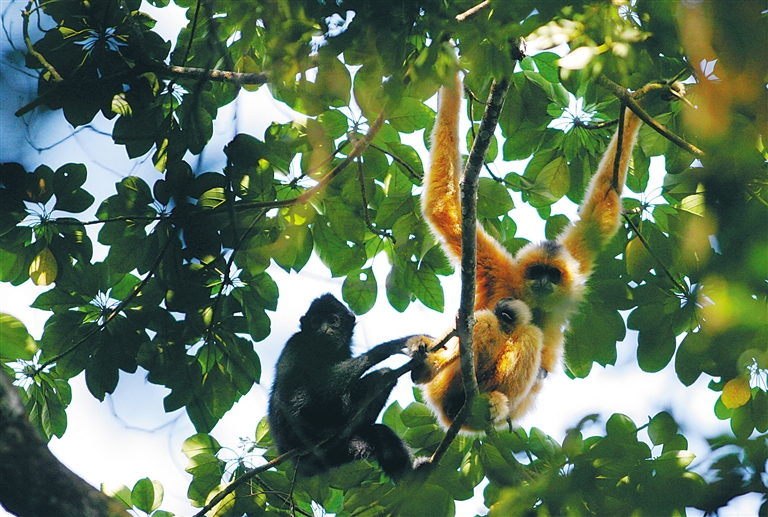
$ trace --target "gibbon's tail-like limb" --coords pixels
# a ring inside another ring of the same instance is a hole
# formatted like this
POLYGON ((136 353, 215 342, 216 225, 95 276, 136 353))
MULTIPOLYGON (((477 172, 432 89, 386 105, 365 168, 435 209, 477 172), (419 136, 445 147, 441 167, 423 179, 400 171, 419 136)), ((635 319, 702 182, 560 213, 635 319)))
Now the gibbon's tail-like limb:
POLYGON ((275 378, 269 398, 268 417, 271 434, 280 454, 299 448, 304 452, 294 460, 298 473, 307 476, 318 475, 355 460, 375 459, 390 478, 398 479, 414 470, 408 447, 393 431, 384 425, 375 423, 402 371, 385 368, 369 371, 374 366, 392 355, 422 349, 424 343, 433 341, 427 336, 410 336, 381 344, 359 356, 352 357, 351 349, 355 315, 329 293, 315 300, 300 321, 300 330, 288 340, 277 362, 275 378))
MULTIPOLYGON (((477 265, 475 310, 493 309, 502 298, 517 299, 526 305, 532 315, 532 324, 541 329, 540 364, 543 372, 552 372, 560 362, 563 354, 564 329, 584 298, 587 281, 598 254, 617 231, 621 222, 621 194, 641 121, 633 112, 625 109, 620 146, 618 135, 614 135, 587 189, 579 210, 579 220, 569 226, 554 240, 528 244, 513 256, 479 226, 477 234, 477 265)), ((440 241, 447 255, 456 263, 461 255, 461 205, 459 189, 461 170, 458 146, 458 119, 461 102, 461 81, 457 75, 456 80, 440 89, 438 114, 432 135, 431 164, 425 175, 422 197, 423 214, 433 233, 440 241)), ((516 415, 524 414, 539 391, 545 374, 535 380, 527 395, 517 406, 516 415)), ((438 361, 449 352, 443 349, 436 357, 438 361)), ((475 338, 474 349, 484 345, 475 338)))
MULTIPOLYGON (((541 348, 543 339, 541 331, 537 326, 531 324, 531 313, 526 304, 519 300, 503 299, 496 304, 494 311, 484 310, 475 312, 474 347, 477 380, 480 391, 487 399, 490 411, 490 422, 470 418, 462 425, 462 432, 483 432, 489 424, 499 427, 505 425, 509 419, 515 420, 522 416, 521 408, 527 409, 529 405, 524 405, 530 391, 540 372, 541 348)), ((446 343, 445 347, 429 355, 421 368, 412 370, 412 379, 421 386, 421 390, 429 405, 446 428, 453 422, 466 400, 460 364, 458 338, 453 338, 446 343)))

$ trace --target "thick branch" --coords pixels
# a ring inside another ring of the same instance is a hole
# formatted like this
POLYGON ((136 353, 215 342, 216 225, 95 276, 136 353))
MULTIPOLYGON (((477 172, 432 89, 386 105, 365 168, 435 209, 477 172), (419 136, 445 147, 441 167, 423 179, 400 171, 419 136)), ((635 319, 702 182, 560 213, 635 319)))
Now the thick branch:
POLYGON ((21 517, 57 516, 70 517, 130 517, 121 503, 110 498, 87 483, 62 464, 51 452, 29 420, 18 392, 4 372, 0 372, 0 459, 0 502, 5 509, 21 517))

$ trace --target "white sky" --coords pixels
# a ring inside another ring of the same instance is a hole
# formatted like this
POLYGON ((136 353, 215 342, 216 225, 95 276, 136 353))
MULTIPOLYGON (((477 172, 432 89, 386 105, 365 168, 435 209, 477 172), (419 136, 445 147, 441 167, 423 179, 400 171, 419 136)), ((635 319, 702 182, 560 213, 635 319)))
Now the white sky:
MULTIPOLYGON (((100 404, 87 390, 82 374, 70 381, 74 399, 67 411, 69 424, 63 439, 53 439, 49 447, 60 460, 91 484, 133 484, 144 476, 162 482, 165 490, 163 509, 185 515, 196 513, 185 497, 191 477, 184 472, 186 459, 181 452, 181 442, 195 432, 184 411, 164 414, 161 401, 169 390, 148 383, 142 370, 133 375, 122 374, 116 393, 100 404)), ((538 427, 558 440, 586 414, 600 413, 600 425, 586 431, 604 435, 604 421, 614 412, 626 413, 639 427, 660 410, 671 410, 698 457, 694 465, 705 467, 713 461, 702 435, 713 436, 729 431, 728 424, 714 418, 713 407, 718 395, 707 388, 708 379, 702 378, 690 388, 684 388, 676 378, 672 364, 657 375, 640 372, 635 360, 636 332, 628 331, 627 339, 618 345, 617 367, 594 367, 588 379, 570 380, 562 373, 550 375, 535 409, 519 423, 523 428, 538 427)), ((44 163, 55 169, 66 162, 85 162, 89 175, 85 188, 98 200, 88 213, 93 214, 99 201, 114 193, 114 184, 129 174, 141 175, 150 185, 160 177, 147 157, 130 162, 122 148, 113 145, 110 135, 111 122, 99 118, 91 125, 107 135, 86 128, 74 133, 60 113, 37 110, 18 120, 12 112, 33 97, 35 81, 21 65, 4 36, 1 43, 0 82, 0 162, 18 161, 29 171, 44 163)), ((315 256, 302 273, 289 275, 274 265, 269 271, 280 288, 279 307, 272 316, 272 335, 254 346, 262 361, 262 380, 218 424, 212 434, 236 459, 241 436, 252 440, 257 422, 265 415, 266 393, 272 381, 274 363, 284 342, 297 330, 298 320, 314 298, 328 291, 341 298, 341 279, 333 279, 315 256)), ((459 297, 458 278, 443 279, 447 309, 441 315, 415 302, 403 315, 388 306, 383 283, 389 266, 383 253, 374 260, 374 270, 379 281, 379 298, 373 311, 357 319, 356 341, 358 353, 386 340, 414 333, 438 335, 453 324, 459 297)), ((222 148, 238 131, 260 137, 271 121, 286 122, 290 117, 290 109, 273 102, 264 88, 255 93, 242 92, 236 102, 220 110, 215 125, 216 136, 201 157, 189 161, 196 171, 221 170, 224 164, 222 148)), ((0 312, 10 313, 24 322, 35 338, 40 338, 47 313, 28 307, 43 290, 28 282, 18 287, 0 283, 0 312)), ((524 238, 543 239, 543 223, 532 208, 522 205, 518 195, 513 215, 524 238)), ((4 27, 19 41, 22 2, 0 1, 4 27)), ((760 500, 755 496, 741 497, 720 513, 724 516, 756 515, 760 500)), ((177 15, 161 19, 157 29, 166 39, 175 39, 179 24, 185 20, 177 15)), ((484 512, 481 497, 457 504, 457 515, 473 515, 484 512)), ((410 380, 405 376, 393 395, 404 407, 412 400, 410 380)), ((96 240, 96 228, 88 227, 98 256, 105 255, 96 240)), ((572 216, 575 210, 566 203, 558 203, 556 210, 572 216)), ((501 164, 503 174, 510 171, 510 164, 501 164)), ((655 188, 660 185, 660 174, 655 174, 655 188)), ((0 516, 9 515, 0 506, 0 516)), ((415 135, 416 147, 422 136, 415 135)))

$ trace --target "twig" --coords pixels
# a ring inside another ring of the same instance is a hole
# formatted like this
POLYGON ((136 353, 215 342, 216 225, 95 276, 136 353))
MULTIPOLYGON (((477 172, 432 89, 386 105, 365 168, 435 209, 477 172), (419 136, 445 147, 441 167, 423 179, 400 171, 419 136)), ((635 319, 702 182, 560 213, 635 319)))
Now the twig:
POLYGON ((619 122, 619 119, 616 119, 594 123, 589 123, 583 122, 580 118, 576 117, 573 120, 574 126, 589 130, 594 130, 606 128, 611 127, 619 122))
POLYGON ((466 11, 455 16, 455 18, 458 22, 462 22, 471 16, 475 14, 490 4, 490 0, 484 0, 484 1, 471 8, 466 11))
POLYGON ((396 162, 405 168, 414 179, 422 180, 422 178, 410 165, 401 158, 375 144, 371 143, 370 147, 392 158, 396 162))
POLYGON ((620 188, 619 181, 621 160, 624 147, 623 146, 624 133, 625 107, 624 102, 620 102, 620 114, 619 112, 617 135, 616 150, 613 167, 613 175, 611 185, 612 190, 617 193, 620 193, 620 188))
MULTIPOLYGON (((631 93, 626 89, 609 79, 603 75, 599 75, 596 79, 596 83, 610 91, 637 115, 642 121, 673 143, 688 152, 699 158, 703 158, 705 153, 692 144, 686 141, 656 121, 641 108, 631 93)), ((666 86, 662 84, 654 83, 651 85, 647 85, 647 89, 656 89, 657 84, 659 89, 666 86)))
POLYGON ((365 188, 365 180, 363 168, 363 164, 359 157, 357 158, 358 174, 358 180, 360 185, 364 219, 367 227, 373 234, 381 237, 390 239, 394 245, 396 241, 391 231, 374 227, 370 219, 370 216, 368 210, 368 201, 365 188))
POLYGON ((29 19, 33 11, 32 8, 35 0, 30 0, 26 7, 22 12, 23 24, 23 36, 28 52, 37 59, 40 63, 51 75, 53 81, 58 82, 64 81, 63 79, 54 66, 47 61, 44 56, 35 50, 29 35, 29 19))
POLYGON ((674 277, 670 271, 658 256, 635 224, 627 214, 622 214, 623 218, 625 219, 650 255, 653 257, 670 281, 683 293, 687 296, 690 294, 687 288, 677 280, 674 277))
POLYGON ((150 269, 145 277, 133 291, 112 310, 102 323, 98 325, 72 346, 43 363, 35 370, 35 375, 42 371, 47 367, 76 350, 97 333, 103 331, 111 321, 133 301, 140 293, 154 275, 162 260, 170 244, 174 239, 178 228, 174 228, 168 237, 155 262, 150 269))
POLYGON ((293 458, 301 452, 300 449, 292 449, 261 466, 253 469, 247 472, 232 482, 223 490, 217 494, 197 513, 192 517, 202 517, 224 499, 247 481, 259 474, 276 466, 286 460, 293 458))
POLYGON ((222 82, 231 83, 237 85, 259 85, 266 84, 269 80, 269 76, 266 72, 248 73, 190 67, 176 66, 157 66, 154 71, 164 74, 177 77, 195 79, 205 79, 217 82, 222 82))

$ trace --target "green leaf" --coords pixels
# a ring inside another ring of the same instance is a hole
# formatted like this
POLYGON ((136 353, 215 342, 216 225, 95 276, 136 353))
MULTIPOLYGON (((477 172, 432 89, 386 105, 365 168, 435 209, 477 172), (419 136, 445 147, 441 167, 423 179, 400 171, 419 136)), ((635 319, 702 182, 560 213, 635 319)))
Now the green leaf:
POLYGON ((401 505, 397 513, 401 517, 439 517, 443 516, 450 517, 455 515, 455 505, 453 497, 442 487, 430 484, 423 484, 412 497, 406 498, 404 504, 401 505))
POLYGON ((670 361, 675 351, 676 345, 675 336, 664 320, 660 317, 655 326, 640 329, 638 340, 638 345, 637 354, 638 364, 642 370, 651 373, 657 372, 664 368, 670 361))
POLYGON ((367 268, 356 272, 352 272, 346 277, 342 286, 342 295, 344 300, 349 306, 352 311, 359 315, 367 313, 375 304, 378 292, 376 279, 373 272, 372 268, 367 268))
POLYGON ((415 402, 410 404, 401 412, 400 417, 404 425, 410 428, 414 428, 424 426, 431 426, 435 424, 435 418, 432 412, 425 404, 415 402))
POLYGON ((431 109, 418 100, 410 97, 403 97, 397 107, 389 117, 390 124, 400 133, 410 133, 424 128, 433 121, 435 114, 431 109))
POLYGON ((618 438, 635 437, 637 433, 637 425, 627 416, 622 414, 616 413, 609 418, 606 424, 606 431, 608 436, 612 436, 618 438))
POLYGON ((479 218, 495 218, 504 215, 514 208, 514 204, 508 190, 500 183, 490 178, 483 177, 479 179, 478 188, 477 211, 479 218))
POLYGON ((191 436, 183 442, 181 450, 190 459, 200 454, 206 453, 212 455, 216 455, 220 449, 221 451, 221 446, 213 436, 205 433, 198 433, 191 436))
POLYGON ((635 237, 626 245, 625 254, 626 268, 631 279, 638 283, 647 277, 649 270, 655 267, 656 263, 654 258, 648 251, 639 237, 635 237))
POLYGON ((142 478, 134 486, 131 492, 131 500, 134 506, 148 514, 154 511, 162 504, 163 496, 163 486, 157 481, 152 481, 148 478, 142 478))
POLYGON ((412 289, 417 298, 426 306, 438 312, 442 312, 444 305, 444 293, 438 277, 428 268, 419 267, 412 279, 412 289))
POLYGON ((654 416, 650 421, 648 431, 651 441, 656 445, 662 445, 674 438, 677 434, 678 427, 677 424, 669 413, 665 411, 663 411, 654 416))
POLYGON ((38 348, 37 344, 21 321, 11 315, 0 313, 0 362, 4 363, 18 359, 31 360, 36 352, 38 348))
POLYGON ((555 199, 558 199, 566 194, 570 187, 570 172, 568 164, 564 156, 560 156, 543 167, 536 178, 536 184, 544 186, 551 192, 555 199))
POLYGON ((523 160, 528 158, 537 150, 542 138, 541 131, 531 128, 519 128, 512 134, 507 135, 502 149, 503 155, 503 160, 508 161, 523 160))

